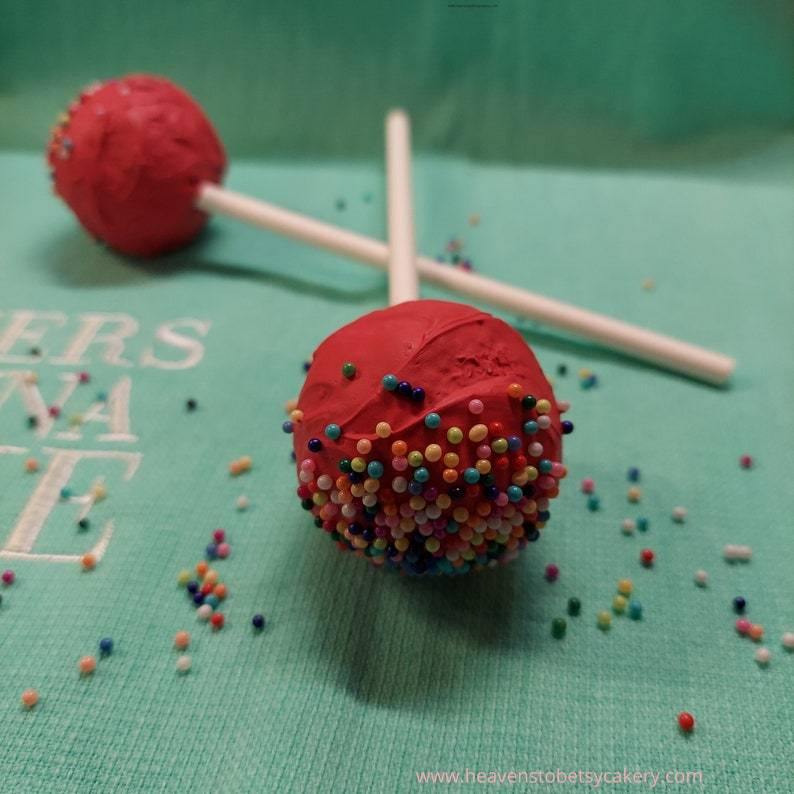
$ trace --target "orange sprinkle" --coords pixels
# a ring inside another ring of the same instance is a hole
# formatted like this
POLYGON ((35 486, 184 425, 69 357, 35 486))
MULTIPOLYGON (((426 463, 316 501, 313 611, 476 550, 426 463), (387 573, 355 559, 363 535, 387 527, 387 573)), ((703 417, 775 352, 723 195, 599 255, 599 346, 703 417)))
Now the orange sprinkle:
POLYGON ((394 456, 401 457, 406 455, 408 449, 406 441, 398 440, 392 443, 391 448, 392 453, 394 456))
POLYGON ((31 709, 38 703, 39 697, 37 690, 31 688, 23 691, 21 698, 22 703, 26 708, 31 709))
POLYGON ((79 663, 79 670, 82 675, 90 675, 96 670, 96 661, 95 656, 87 655, 80 658, 79 663))
POLYGON ((189 633, 185 630, 180 630, 176 632, 174 639, 174 647, 180 650, 184 650, 189 646, 191 638, 189 633))
POLYGON ((81 556, 81 562, 83 569, 87 571, 92 570, 96 567, 97 560, 95 556, 91 553, 87 553, 81 556))

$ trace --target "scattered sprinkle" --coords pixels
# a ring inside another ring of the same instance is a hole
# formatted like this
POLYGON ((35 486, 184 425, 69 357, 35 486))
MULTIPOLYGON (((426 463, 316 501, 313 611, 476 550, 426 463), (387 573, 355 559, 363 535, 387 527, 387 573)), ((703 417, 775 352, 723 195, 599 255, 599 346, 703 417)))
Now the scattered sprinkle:
POLYGON ((581 609, 581 600, 575 597, 571 597, 568 601, 567 607, 567 611, 570 616, 579 616, 581 609))
POLYGON ((187 398, 185 405, 187 412, 192 412, 196 410, 198 406, 197 400, 193 398, 187 398))
POLYGON ((108 637, 100 638, 99 645, 99 650, 101 655, 106 656, 111 654, 113 650, 114 644, 112 638, 108 637))
POLYGON ((15 574, 13 570, 7 569, 0 575, 0 579, 5 586, 9 586, 13 584, 15 580, 15 574))
POLYGON ((735 561, 746 562, 751 560, 752 556, 752 550, 750 546, 745 545, 727 544, 723 549, 723 556, 726 561, 735 562, 735 561))
POLYGON ((709 577, 707 571, 700 569, 694 572, 694 580, 696 584, 700 587, 707 587, 709 577))
POLYGON ((36 473, 39 469, 39 463, 37 459, 33 458, 28 458, 25 462, 25 471, 29 473, 36 473))
POLYGON ((178 657, 176 661, 176 668, 177 672, 181 674, 185 674, 189 672, 192 666, 192 660, 190 656, 185 654, 178 657))
POLYGON ((612 618, 610 612, 603 610, 598 613, 597 618, 597 624, 600 629, 605 631, 609 629, 611 625, 612 618))
POLYGON ((745 598, 741 596, 737 596, 733 598, 732 605, 735 612, 739 614, 743 614, 746 608, 747 603, 745 598))
POLYGON ((85 676, 93 674, 96 669, 96 658, 91 655, 87 655, 80 658, 78 666, 80 673, 85 676))
POLYGON ((34 689, 30 688, 25 690, 24 690, 21 696, 21 701, 24 707, 28 709, 34 708, 37 704, 39 700, 39 693, 34 689))
POLYGON ((688 733, 692 732, 695 725, 695 720, 692 714, 688 712, 680 712, 677 719, 680 728, 683 732, 688 733))
MULTIPOLYGON (((243 473, 250 471, 252 466, 252 460, 250 456, 243 456, 229 463, 229 471, 232 476, 238 476, 243 473)), ((290 431, 285 431, 286 432, 292 432, 290 431)))
POLYGON ((552 620, 551 627, 551 632, 553 637, 559 639, 564 638, 567 628, 567 624, 564 618, 558 617, 552 620))
POLYGON ((264 629, 266 623, 265 618, 262 614, 255 614, 251 620, 252 625, 256 630, 260 631, 264 629))
POLYGON ((185 630, 181 630, 176 632, 174 639, 174 647, 179 650, 184 650, 189 647, 191 638, 189 633, 185 630))
POLYGON ((748 632, 748 636, 754 641, 758 642, 763 638, 764 634, 764 629, 762 625, 758 624, 751 624, 748 632))
POLYGON ((640 560, 642 565, 646 567, 651 567, 655 560, 655 553, 650 549, 646 548, 641 551, 640 556, 640 560))
POLYGON ((621 524, 621 529, 624 534, 629 535, 633 534, 636 528, 636 523, 633 519, 629 518, 624 518, 621 524))
POLYGON ((675 506, 672 511, 672 518, 674 522, 679 523, 684 523, 686 519, 688 512, 686 508, 681 506, 675 506))
POLYGON ((244 495, 239 495, 235 503, 236 509, 239 511, 243 511, 247 510, 250 506, 250 501, 248 497, 244 495))
POLYGON ((765 647, 761 647, 756 650, 755 655, 755 659, 757 663, 761 666, 766 666, 770 663, 771 659, 771 653, 769 649, 765 647))

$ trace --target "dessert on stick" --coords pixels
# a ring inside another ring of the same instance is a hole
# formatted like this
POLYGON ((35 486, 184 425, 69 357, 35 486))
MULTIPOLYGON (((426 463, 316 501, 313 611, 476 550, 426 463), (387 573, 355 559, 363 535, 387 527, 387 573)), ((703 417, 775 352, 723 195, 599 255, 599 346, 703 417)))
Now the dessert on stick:
MULTIPOLYGON (((68 203, 86 230, 120 252, 136 256, 155 256, 186 245, 200 232, 209 213, 220 213, 386 270, 389 262, 389 245, 227 190, 220 185, 226 161, 221 142, 198 104, 179 88, 163 78, 147 75, 132 75, 91 86, 83 91, 60 118, 48 145, 47 153, 56 192, 68 203)), ((715 384, 728 380, 736 363, 730 357, 470 272, 445 266, 429 258, 418 256, 415 264, 420 278, 507 311, 577 335, 644 360, 715 384)))
POLYGON ((560 420, 560 407, 534 356, 520 335, 502 321, 469 306, 449 302, 416 300, 416 284, 404 275, 413 264, 414 240, 410 190, 410 149, 407 117, 398 111, 387 118, 388 207, 390 250, 390 308, 368 314, 332 334, 318 347, 287 431, 293 432, 301 503, 340 547, 379 565, 412 575, 459 574, 505 564, 529 543, 537 540, 550 515, 549 506, 567 472, 561 461, 562 435, 574 429, 572 423, 560 420))

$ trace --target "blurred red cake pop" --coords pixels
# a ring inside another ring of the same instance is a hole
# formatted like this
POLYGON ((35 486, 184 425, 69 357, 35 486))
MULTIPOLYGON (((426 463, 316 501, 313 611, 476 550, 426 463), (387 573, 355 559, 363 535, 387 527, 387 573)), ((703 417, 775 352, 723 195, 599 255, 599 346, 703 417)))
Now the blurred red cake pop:
POLYGON ((509 561, 528 543, 536 540, 549 517, 549 505, 567 471, 561 462, 562 435, 574 429, 570 422, 562 422, 552 390, 527 343, 508 324, 472 307, 456 303, 429 300, 408 302, 367 314, 332 334, 316 351, 291 422, 284 429, 293 433, 299 481, 298 494, 304 507, 341 548, 369 558, 374 564, 403 569, 407 574, 463 573, 509 561))
POLYGON ((138 256, 153 256, 188 244, 204 226, 208 216, 194 206, 200 184, 221 182, 226 162, 223 146, 199 105, 185 92, 164 78, 146 75, 133 75, 88 87, 70 106, 52 133, 47 152, 56 190, 91 234, 121 252, 138 256))
MULTIPOLYGON (((209 213, 219 213, 386 270, 390 251, 384 243, 222 188, 220 184, 225 167, 224 149, 201 107, 181 89, 164 78, 137 74, 96 84, 83 91, 60 118, 46 149, 56 192, 66 201, 88 232, 122 253, 138 256, 156 256, 188 244, 202 228, 209 213)), ((731 375, 735 362, 728 357, 457 268, 450 268, 428 257, 417 256, 416 269, 421 278, 527 318, 591 339, 607 346, 711 382, 722 383, 731 375)))

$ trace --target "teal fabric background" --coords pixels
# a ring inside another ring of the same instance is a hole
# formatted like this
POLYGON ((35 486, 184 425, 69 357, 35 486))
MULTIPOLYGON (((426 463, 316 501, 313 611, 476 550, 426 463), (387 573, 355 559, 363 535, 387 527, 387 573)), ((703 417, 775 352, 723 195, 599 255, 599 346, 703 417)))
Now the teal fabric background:
MULTIPOLYGON (((4 3, 0 183, 0 335, 14 310, 61 311, 68 322, 46 334, 37 370, 45 397, 69 368, 54 362, 87 312, 116 312, 134 316, 140 329, 124 346, 132 367, 110 367, 97 344, 85 355, 93 383, 78 388, 63 413, 82 412, 95 392, 130 376, 133 443, 102 442, 94 425, 78 440, 34 437, 16 394, 0 406, 0 442, 25 451, 0 455, 0 536, 4 542, 40 477, 21 468, 28 453, 46 463, 51 447, 141 452, 141 466, 128 483, 115 462, 83 464, 74 473, 76 491, 104 472, 110 495, 92 514, 92 525, 116 521, 106 555, 90 575, 71 563, 1 560, 18 573, 0 608, 0 781, 8 791, 411 791, 473 787, 418 785, 416 771, 703 770, 705 791, 791 792, 793 655, 780 648, 781 633, 794 630, 790 486, 794 229, 791 44, 785 4, 615 4, 606 12, 503 3, 488 17, 441 6, 306 10, 203 3, 130 6, 51 4, 45 19, 40 4, 4 3), (339 554, 297 505, 281 406, 301 388, 302 362, 329 332, 387 300, 382 273, 219 219, 192 248, 143 266, 93 245, 50 192, 40 148, 46 126, 82 80, 132 69, 157 69, 187 84, 215 117, 235 157, 227 183, 232 187, 375 236, 384 236, 381 112, 395 99, 414 110, 419 151, 414 171, 419 245, 430 256, 458 235, 480 272, 733 354, 740 363, 731 389, 712 389, 519 321, 547 372, 566 362, 570 375, 556 378, 557 397, 572 400, 576 431, 565 446, 570 475, 544 537, 513 565, 496 573, 452 581, 406 581, 339 554), (175 583, 176 572, 195 563, 216 526, 228 529, 234 553, 216 566, 230 587, 226 628, 216 636, 198 622, 175 583), (169 372, 142 365, 159 325, 181 317, 211 322, 199 365, 169 372), (640 623, 616 616, 609 633, 597 631, 594 615, 610 605, 617 578, 632 577, 646 614, 640 623), (740 592, 767 633, 773 664, 757 668, 753 644, 736 636, 730 602, 740 592), (118 648, 91 679, 79 679, 76 660, 109 633, 118 648), (181 679, 174 671, 173 633, 182 627, 193 632, 193 671, 181 679), (573 594, 584 603, 562 642, 550 638, 550 623, 573 594), (724 543, 751 543, 752 563, 731 567, 720 557, 724 543), (594 476, 604 508, 590 514, 577 487, 583 476, 594 476), (400 66, 404 56, 439 60, 419 85, 400 66), (643 502, 627 504, 625 471, 634 464, 642 469, 643 502), (648 535, 622 536, 620 520, 641 514, 651 519, 648 535), (231 480, 227 463, 244 453, 254 456, 252 472, 231 480), (699 721, 691 737, 679 734, 674 717, 685 708, 699 721), (583 366, 599 374, 599 388, 582 392, 575 374, 583 366), (42 698, 32 713, 19 709, 19 694, 32 685, 42 698), (271 621, 263 636, 252 635, 247 622, 256 610, 271 621), (634 164, 631 170, 574 167, 574 162, 634 164), (709 588, 695 588, 691 574, 702 566, 712 575, 709 588), (657 551, 654 569, 637 564, 643 545, 657 551), (685 525, 671 523, 670 510, 680 503, 690 510, 685 525), (554 585, 541 576, 551 560, 563 571, 554 585), (519 91, 529 73, 536 80, 531 102, 519 91), (758 459, 751 472, 737 466, 744 451, 758 459), (241 492, 253 500, 248 513, 233 509, 241 492), (188 396, 199 399, 198 413, 183 411, 188 396), (179 24, 178 47, 163 43, 179 24)), ((35 543, 36 553, 78 553, 96 540, 99 529, 77 534, 73 506, 58 504, 35 543)), ((0 374, 21 367, 0 358, 0 374)))
POLYGON ((1 0, 0 39, 0 145, 39 149, 57 110, 71 100, 77 85, 131 71, 158 71, 176 80, 201 99, 234 156, 380 157, 382 118, 390 107, 403 104, 413 112, 417 147, 490 159, 594 163, 669 162, 742 150, 794 123, 794 8, 789 0, 683 0, 639 2, 632 0, 557 0, 495 0, 496 8, 452 8, 442 0, 294 2, 290 0, 235 0, 143 0, 127 5, 96 0, 1 0), (686 142, 698 142, 693 150, 680 148, 686 142))

